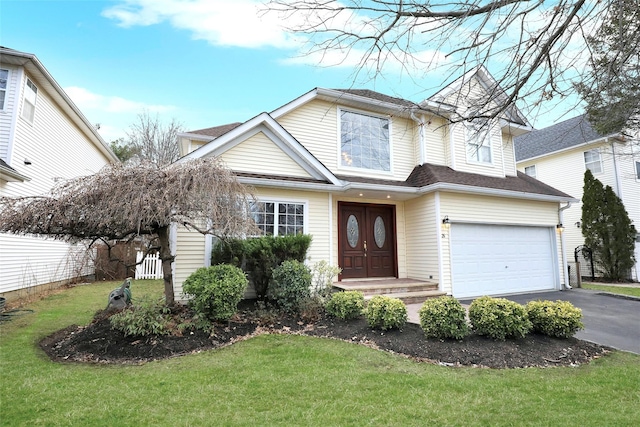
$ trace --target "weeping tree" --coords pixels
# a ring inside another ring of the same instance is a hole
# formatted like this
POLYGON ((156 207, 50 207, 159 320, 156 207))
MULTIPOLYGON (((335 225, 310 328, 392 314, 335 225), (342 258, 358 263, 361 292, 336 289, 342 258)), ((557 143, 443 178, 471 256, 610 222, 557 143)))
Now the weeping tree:
POLYGON ((177 163, 161 168, 149 164, 119 165, 107 166, 94 175, 79 177, 59 184, 46 195, 33 197, 0 198, 0 232, 45 236, 68 242, 84 241, 91 243, 140 240, 144 243, 146 252, 158 251, 162 262, 165 293, 167 304, 174 304, 173 282, 171 265, 174 259, 170 247, 170 233, 173 223, 204 234, 212 234, 222 238, 235 237, 254 232, 255 225, 251 219, 250 206, 253 196, 219 160, 210 158, 177 163))
POLYGON ((590 170, 586 170, 584 178, 584 186, 582 202, 582 233, 585 240, 585 245, 593 251, 594 258, 598 263, 605 278, 610 280, 619 281, 628 279, 629 270, 634 266, 634 254, 636 231, 622 202, 610 186, 604 187, 602 183, 594 177, 590 170))

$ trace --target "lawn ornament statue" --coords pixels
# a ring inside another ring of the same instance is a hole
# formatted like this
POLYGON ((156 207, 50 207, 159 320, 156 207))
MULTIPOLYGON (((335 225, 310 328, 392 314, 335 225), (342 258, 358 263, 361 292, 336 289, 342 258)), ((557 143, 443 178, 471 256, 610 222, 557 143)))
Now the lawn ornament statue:
POLYGON ((132 278, 128 277, 119 288, 117 288, 110 292, 109 296, 107 310, 113 309, 116 310, 122 309, 131 304, 131 293, 130 286, 132 278))

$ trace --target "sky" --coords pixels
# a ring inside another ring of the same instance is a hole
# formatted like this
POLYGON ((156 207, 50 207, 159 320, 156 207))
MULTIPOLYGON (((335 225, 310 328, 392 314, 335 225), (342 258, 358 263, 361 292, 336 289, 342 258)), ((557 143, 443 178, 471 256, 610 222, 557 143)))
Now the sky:
MULTIPOLYGON (((175 119, 186 130, 194 130, 235 122, 243 122, 263 112, 269 112, 315 88, 364 88, 420 102, 446 84, 444 75, 436 73, 425 75, 391 65, 374 79, 365 72, 358 72, 356 55, 340 60, 304 53, 305 39, 286 32, 282 26, 293 24, 272 13, 260 14, 261 2, 252 0, 0 0, 0 45, 36 55, 91 123, 100 125, 99 133, 107 143, 124 136, 139 115, 145 110, 165 123, 175 119)), ((538 129, 552 124, 560 118, 567 119, 566 106, 548 108, 528 119, 538 129)), ((434 61, 443 60, 440 53, 426 49, 422 53, 434 61)))

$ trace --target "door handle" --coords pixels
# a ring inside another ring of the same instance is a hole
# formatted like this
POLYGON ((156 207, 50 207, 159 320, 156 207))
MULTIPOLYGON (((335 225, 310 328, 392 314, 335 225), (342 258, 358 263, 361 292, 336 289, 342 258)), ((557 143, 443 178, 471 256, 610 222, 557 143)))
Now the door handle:
POLYGON ((364 255, 366 258, 367 254, 367 244, 366 240, 363 241, 364 247, 364 253, 365 251, 364 255))

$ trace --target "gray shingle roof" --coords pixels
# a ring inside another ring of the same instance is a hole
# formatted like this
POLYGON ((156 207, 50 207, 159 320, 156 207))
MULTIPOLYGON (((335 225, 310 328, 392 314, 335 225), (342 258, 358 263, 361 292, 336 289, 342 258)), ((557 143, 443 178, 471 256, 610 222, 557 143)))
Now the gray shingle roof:
POLYGON ((243 124, 244 123, 238 122, 227 124, 198 130, 190 131, 186 133, 193 134, 204 135, 212 137, 212 139, 216 138, 230 131, 243 124))
POLYGON ((333 89, 333 90, 367 98, 387 103, 394 104, 404 107, 409 108, 421 108, 418 104, 411 101, 400 98, 389 96, 381 93, 366 89, 333 89))
POLYGON ((564 121, 549 127, 533 131, 527 134, 519 136, 514 139, 514 144, 516 156, 516 161, 521 161, 565 149, 599 139, 605 136, 598 133, 591 125, 588 121, 586 115, 582 115, 564 121))

